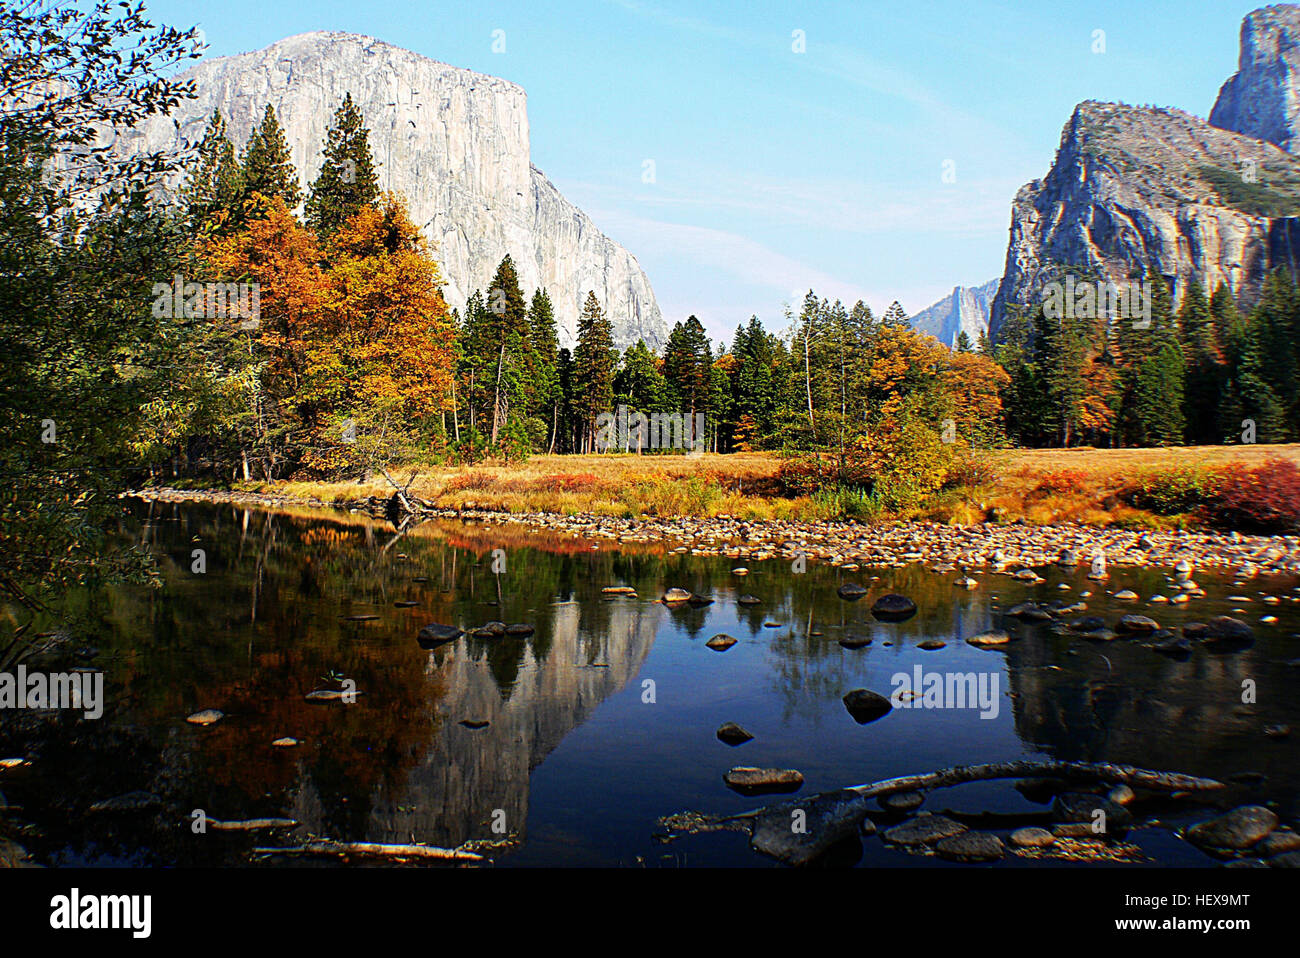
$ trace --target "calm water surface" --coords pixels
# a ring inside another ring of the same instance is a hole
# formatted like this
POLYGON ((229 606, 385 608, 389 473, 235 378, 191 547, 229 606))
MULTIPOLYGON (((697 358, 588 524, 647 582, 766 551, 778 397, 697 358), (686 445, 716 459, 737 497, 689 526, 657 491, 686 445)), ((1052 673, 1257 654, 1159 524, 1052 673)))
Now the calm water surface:
MULTIPOLYGON (((27 755, 34 764, 0 779, 7 803, 21 807, 28 849, 44 864, 234 864, 248 862, 254 844, 290 843, 307 833, 341 840, 454 844, 497 837, 491 823, 503 820, 519 846, 495 856, 498 865, 769 865, 735 832, 656 842, 657 818, 686 808, 726 814, 778 800, 737 796, 721 780, 734 764, 798 768, 807 779, 799 795, 954 765, 1031 758, 1111 761, 1221 778, 1256 772, 1240 799, 1274 803, 1285 819, 1300 809, 1300 735, 1266 738, 1263 728, 1284 723, 1300 732, 1300 642, 1295 579, 1232 580, 1196 573, 1208 596, 1182 607, 1115 601, 1105 591, 1173 594, 1166 571, 1118 568, 1102 588, 1079 573, 1046 567, 1038 586, 987 574, 970 593, 919 567, 845 572, 812 563, 798 576, 785 561, 745 562, 749 576, 733 576, 734 560, 672 554, 667 547, 636 552, 504 526, 428 523, 402 536, 366 518, 141 503, 122 530, 160 557, 166 588, 117 588, 78 595, 70 610, 83 635, 62 665, 89 665, 104 671, 108 705, 100 722, 0 713, 0 756, 27 755), (1134 640, 1097 644, 1003 618, 1002 611, 1025 599, 1075 599, 1091 589, 1086 615, 1150 614, 1168 628, 1236 610, 1257 629, 1253 648, 1215 656, 1199 646, 1187 661, 1168 660, 1134 640), (857 725, 840 700, 855 687, 891 694, 895 674, 972 671, 998 683, 997 715, 983 719, 979 709, 897 709, 875 723, 857 725), (531 638, 458 639, 429 652, 415 637, 430 621, 470 628, 493 620, 534 625, 531 638), (191 833, 193 808, 224 820, 288 816, 303 825, 288 837, 191 833), (910 595, 921 611, 903 624, 877 623, 868 612, 873 598, 888 591, 910 595), (138 790, 158 796, 162 804, 136 812, 92 812, 91 804, 138 790), (307 703, 303 697, 344 677, 363 693, 353 705, 307 703), (715 599, 705 608, 667 608, 655 599, 674 585, 715 599), (1019 640, 992 651, 968 646, 963 639, 990 628, 1007 628, 1019 640), (715 729, 731 720, 756 736, 735 749, 716 740, 715 729), (215 727, 192 727, 184 717, 206 707, 227 713, 215 727), (872 590, 860 603, 840 601, 834 589, 847 580, 872 590), (704 644, 720 632, 739 641, 721 654, 704 644), (641 598, 603 596, 615 584, 635 587, 641 598), (189 571, 195 548, 206 550, 207 573, 189 571), (1242 682, 1254 680, 1258 701, 1242 703, 1242 682), (271 748, 281 735, 301 740, 296 749, 271 748), (845 637, 872 638, 865 648, 844 648, 845 637), (505 572, 492 572, 495 549, 504 550, 505 572), (941 650, 918 649, 927 638, 947 642, 941 650), (760 606, 738 605, 744 592, 760 597, 760 606)), ((927 808, 1014 813, 1043 811, 1006 781, 934 792, 927 808)), ((1130 837, 1161 864, 1214 864, 1163 829, 1140 829, 1130 837)), ((875 837, 862 842, 862 866, 946 866, 888 848, 875 837)))

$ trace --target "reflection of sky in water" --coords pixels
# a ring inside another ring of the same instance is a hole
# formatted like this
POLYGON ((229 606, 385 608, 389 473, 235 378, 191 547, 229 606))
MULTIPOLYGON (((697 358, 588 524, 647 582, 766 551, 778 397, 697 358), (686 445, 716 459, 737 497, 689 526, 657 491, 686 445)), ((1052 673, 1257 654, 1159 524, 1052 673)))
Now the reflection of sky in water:
MULTIPOLYGON (((1243 800, 1277 799, 1284 817, 1296 807, 1298 740, 1264 738, 1267 724, 1300 725, 1293 660, 1300 652, 1292 581, 1260 580, 1238 586, 1198 573, 1210 597, 1181 607, 1112 602, 1078 571, 1042 570, 1048 580, 1037 587, 986 574, 970 593, 921 568, 848 574, 817 564, 794 576, 786 563, 745 561, 752 574, 733 577, 731 560, 617 553, 569 538, 543 538, 509 527, 425 525, 394 542, 392 530, 355 517, 334 521, 203 507, 153 507, 154 521, 131 530, 168 562, 166 591, 77 597, 74 611, 93 628, 110 695, 107 718, 91 727, 46 729, 27 782, 6 786, 48 837, 32 849, 72 861, 243 861, 253 840, 180 838, 174 817, 202 807, 219 819, 290 815, 314 834, 340 839, 454 845, 471 838, 491 838, 494 815, 524 839, 500 864, 762 864, 738 834, 695 837, 666 846, 651 841, 657 817, 685 809, 735 813, 763 803, 728 791, 720 777, 733 764, 799 768, 807 780, 798 795, 953 765, 1035 758, 1106 760, 1222 778, 1249 771, 1269 776, 1243 800), (1066 599, 1095 590, 1088 612, 1108 618, 1139 610, 1171 626, 1231 610, 1227 595, 1268 591, 1288 597, 1279 607, 1252 602, 1251 620, 1271 610, 1282 619, 1244 653, 1171 661, 1130 640, 1097 645, 1041 627, 1010 625, 1017 641, 995 650, 972 648, 963 639, 1003 624, 999 611, 1027 598, 1066 599), (995 719, 969 709, 897 709, 878 721, 858 726, 840 700, 854 687, 891 694, 895 673, 993 673, 1001 696, 995 719), (430 652, 418 648, 414 634, 431 620, 470 628, 493 620, 534 624, 529 639, 464 637, 430 652), (158 818, 85 815, 90 802, 139 789, 160 795, 158 818), (868 614, 872 598, 893 590, 913 597, 921 611, 903 624, 878 623, 868 614), (302 695, 346 675, 365 693, 354 707, 308 705, 302 695), (673 585, 715 598, 709 606, 668 608, 653 600, 673 585), (718 742, 713 732, 731 720, 756 737, 735 749, 718 742), (208 706, 228 713, 222 724, 198 731, 183 716, 208 706), (835 597, 836 585, 851 578, 872 591, 853 604, 835 597), (195 535, 209 555, 206 576, 187 573, 195 535), (636 586, 640 599, 603 596, 602 586, 636 586), (721 654, 704 643, 719 632, 740 640, 721 654), (285 734, 303 740, 295 750, 273 750, 270 741, 285 734), (1241 703, 1242 680, 1257 682, 1259 703, 1241 703), (492 548, 506 548, 506 573, 492 574, 492 548), (871 637, 870 646, 847 650, 839 639, 871 637), (739 606, 742 592, 760 596, 761 606, 739 606), (926 638, 948 643, 933 652, 916 648, 926 638), (369 613, 379 621, 343 621, 369 613)), ((934 792, 926 807, 1011 812, 1041 811, 1005 781, 934 792)), ((1160 571, 1113 569, 1107 588, 1149 595, 1169 588, 1160 571)), ((1168 862, 1206 862, 1186 846, 1148 829, 1134 836, 1168 862)), ((871 840, 864 843, 863 863, 922 865, 871 840)), ((0 725, 0 752, 20 740, 0 725)))

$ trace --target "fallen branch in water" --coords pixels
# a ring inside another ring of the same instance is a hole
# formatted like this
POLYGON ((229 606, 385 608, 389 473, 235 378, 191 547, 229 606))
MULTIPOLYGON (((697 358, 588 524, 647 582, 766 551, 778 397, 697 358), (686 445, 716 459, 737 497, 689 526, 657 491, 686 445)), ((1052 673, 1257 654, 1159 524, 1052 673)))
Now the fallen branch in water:
POLYGON ((1009 778, 1045 778, 1098 780, 1157 790, 1178 791, 1203 791, 1226 787, 1221 782, 1177 773, 1158 772, 1134 767, 1107 763, 1018 761, 1014 762, 955 767, 924 774, 903 776, 849 787, 866 798, 899 792, 949 787, 970 782, 1009 778))
POLYGON ((397 858, 412 858, 448 861, 479 862, 487 860, 485 856, 459 848, 450 849, 433 846, 410 844, 392 844, 357 842, 340 842, 322 839, 310 841, 304 845, 284 848, 270 847, 254 848, 254 854, 293 856, 339 856, 348 855, 360 857, 397 858))
MULTIPOLYGON (((1041 778, 1098 780, 1163 791, 1207 791, 1226 787, 1220 781, 1175 773, 1160 772, 1109 763, 1020 761, 948 768, 928 773, 902 776, 846 788, 867 798, 899 792, 925 790, 954 786, 970 782, 1012 778, 1041 778)), ((672 834, 695 834, 723 829, 734 823, 755 819, 766 810, 766 806, 750 811, 724 816, 713 816, 693 811, 662 817, 658 823, 672 834)))
POLYGON ((235 821, 222 821, 209 818, 206 823, 209 828, 219 831, 246 831, 276 828, 288 828, 297 827, 299 823, 295 820, 284 818, 266 818, 235 821))

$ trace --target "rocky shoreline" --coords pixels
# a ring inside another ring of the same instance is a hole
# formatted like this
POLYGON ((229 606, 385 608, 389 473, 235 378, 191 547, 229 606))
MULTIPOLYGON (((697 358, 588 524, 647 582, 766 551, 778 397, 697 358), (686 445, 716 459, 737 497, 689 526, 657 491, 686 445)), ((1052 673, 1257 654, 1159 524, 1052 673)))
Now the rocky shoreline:
MULTIPOLYGON (((1089 565, 1101 553, 1107 565, 1170 567, 1184 561, 1199 569, 1218 569, 1245 579, 1260 575, 1300 574, 1300 537, 1190 531, 1161 532, 1076 525, 982 524, 954 527, 931 522, 901 522, 871 525, 850 520, 821 522, 754 521, 733 517, 624 517, 546 513, 510 513, 478 508, 448 509, 419 498, 407 499, 419 518, 523 525, 549 533, 624 544, 663 545, 679 553, 757 560, 778 559, 820 561, 852 571, 860 567, 901 567, 917 562, 939 572, 1089 565)), ((160 502, 196 502, 265 508, 304 507, 361 513, 398 522, 407 514, 397 498, 372 497, 342 502, 232 491, 159 488, 127 492, 124 497, 160 502)))

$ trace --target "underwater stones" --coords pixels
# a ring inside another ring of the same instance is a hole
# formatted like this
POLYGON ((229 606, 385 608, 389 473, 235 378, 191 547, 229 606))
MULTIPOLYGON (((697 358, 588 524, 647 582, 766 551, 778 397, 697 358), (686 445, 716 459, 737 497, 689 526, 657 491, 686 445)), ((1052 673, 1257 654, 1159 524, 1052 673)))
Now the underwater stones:
POLYGON ((1250 626, 1240 619, 1228 616, 1217 616, 1206 623, 1202 637, 1204 641, 1212 643, 1222 643, 1228 645, 1247 644, 1253 642, 1254 634, 1250 626))
POLYGON ((498 638, 504 636, 507 631, 507 627, 504 622, 494 621, 485 624, 474 630, 472 635, 477 638, 498 638))
POLYGON ((761 600, 757 597, 751 594, 743 594, 737 598, 737 603, 743 606, 753 606, 761 603, 761 600))
POLYGON ((535 633, 535 627, 529 624, 523 623, 515 623, 507 626, 505 634, 509 636, 519 638, 531 636, 535 633))
POLYGON ((864 587, 856 583, 844 583, 838 587, 836 591, 838 596, 842 599, 848 601, 856 601, 862 598, 868 594, 868 590, 864 587))

